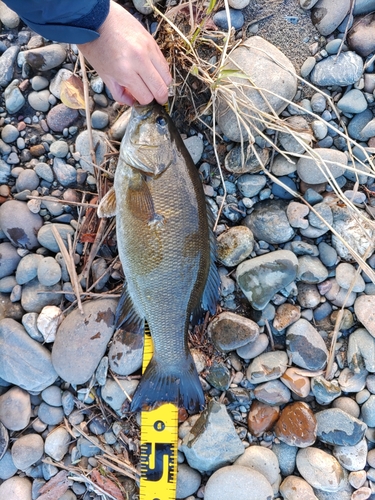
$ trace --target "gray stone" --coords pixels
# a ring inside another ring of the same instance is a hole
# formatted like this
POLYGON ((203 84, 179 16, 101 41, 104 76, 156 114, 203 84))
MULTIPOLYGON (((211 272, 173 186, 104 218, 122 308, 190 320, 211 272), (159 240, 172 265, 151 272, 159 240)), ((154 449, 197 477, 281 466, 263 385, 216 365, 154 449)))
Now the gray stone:
POLYGON ((361 113, 357 114, 353 117, 349 123, 348 128, 348 132, 351 138, 361 141, 368 140, 367 134, 362 134, 362 132, 368 124, 372 121, 373 117, 372 111, 367 109, 361 113))
POLYGON ((177 477, 176 494, 176 499, 184 499, 195 493, 198 489, 201 483, 201 477, 198 471, 189 467, 187 464, 183 463, 178 465, 177 477))
POLYGON ((14 64, 16 60, 19 51, 19 47, 16 45, 12 45, 7 49, 3 53, 0 58, 0 86, 5 87, 12 81, 14 72, 14 64))
POLYGON ((72 71, 71 71, 67 69, 63 68, 59 70, 51 81, 49 85, 49 89, 52 94, 58 99, 62 98, 61 97, 61 90, 62 82, 67 80, 73 75, 72 71))
POLYGON ((322 375, 311 378, 311 390, 317 401, 319 405, 327 405, 329 404, 341 395, 341 389, 339 384, 337 380, 327 381, 322 375))
MULTIPOLYGON (((262 119, 257 119, 261 112, 271 112, 281 113, 287 105, 287 101, 292 99, 297 89, 297 81, 293 65, 276 47, 260 37, 254 36, 245 41, 231 53, 224 63, 227 70, 232 69, 239 70, 249 76, 250 81, 241 90, 245 93, 251 104, 252 109, 244 109, 249 128, 254 132, 254 125, 263 131, 265 126, 262 119), (253 86, 264 89, 267 95, 267 103, 260 94, 253 86), (267 90, 273 91, 277 88, 277 95, 269 94, 267 90), (253 111, 258 108, 259 114, 253 111)), ((234 141, 248 140, 248 134, 244 127, 239 128, 237 117, 220 95, 219 97, 217 119, 220 128, 227 137, 234 141)), ((231 80, 241 85, 244 83, 243 79, 231 76, 231 80)), ((240 93, 240 89, 234 92, 240 93)))
POLYGON ((350 0, 319 0, 312 9, 311 16, 312 22, 321 34, 325 36, 330 35, 339 26, 346 16, 350 8, 350 0))
POLYGON ((320 441, 333 445, 342 446, 353 446, 359 443, 362 439, 368 427, 364 423, 338 408, 331 408, 316 413, 315 416, 318 424, 317 431, 317 435, 320 441))
POLYGON ((55 156, 53 164, 53 171, 57 180, 62 186, 67 187, 75 184, 77 180, 77 173, 75 168, 67 163, 61 158, 55 156))
POLYGON ((52 384, 57 379, 57 374, 52 366, 50 352, 44 347, 29 337, 23 327, 18 323, 12 319, 2 319, 0 323, 0 377, 5 380, 18 386, 28 391, 40 391, 52 384))
POLYGON ((45 180, 48 182, 52 183, 54 179, 54 177, 53 172, 51 168, 48 164, 42 162, 37 164, 34 168, 35 171, 40 178, 45 180))
POLYGON ((55 157, 62 158, 66 157, 69 151, 69 147, 67 143, 63 140, 59 140, 54 142, 50 145, 50 153, 54 155, 55 157))
POLYGON ((18 469, 17 468, 14 464, 11 454, 10 450, 8 450, 0 460, 0 479, 5 480, 10 478, 15 475, 18 469))
POLYGON ((370 395, 370 396, 367 400, 362 406, 361 412, 361 416, 363 420, 370 428, 375 427, 375 395, 370 395))
POLYGON ((17 252, 14 246, 7 242, 3 242, 5 243, 0 243, 0 278, 5 278, 3 277, 10 276, 15 271, 21 259, 17 252))
POLYGON ((237 181, 237 185, 240 192, 242 196, 251 198, 257 195, 263 188, 266 184, 268 178, 264 175, 254 174, 242 174, 237 181))
POLYGON ((333 456, 324 451, 314 447, 309 447, 298 450, 296 462, 298 471, 307 482, 314 488, 329 492, 335 492, 345 488, 347 481, 347 473, 333 456))
POLYGON ((109 365, 113 372, 119 375, 129 375, 141 368, 143 356, 143 335, 135 334, 125 331, 119 330, 114 336, 108 353, 109 365))
POLYGON ((369 372, 374 373, 375 371, 375 340, 374 336, 370 335, 366 329, 361 328, 356 330, 349 335, 347 354, 348 365, 351 370, 356 373, 359 373, 365 369, 369 372))
POLYGON ((296 462, 296 456, 299 448, 296 446, 291 446, 285 443, 282 442, 278 443, 273 443, 272 450, 275 454, 277 456, 280 469, 282 476, 288 476, 294 473, 296 462))
POLYGON ((17 282, 14 276, 6 276, 8 277, 1 278, 0 281, 0 293, 11 293, 13 289, 17 284, 17 282))
POLYGON ((2 23, 6 28, 11 29, 18 27, 20 20, 19 16, 3 2, 1 2, 0 5, 0 19, 2 23))
POLYGON ((48 434, 45 440, 45 453, 50 456, 53 460, 57 461, 61 461, 65 455, 68 451, 69 446, 71 439, 71 437, 67 430, 62 427, 59 427, 48 434))
POLYGON ((279 380, 274 380, 257 385, 254 391, 254 397, 259 401, 266 404, 273 406, 278 406, 283 405, 289 402, 291 398, 291 393, 284 383, 279 380))
POLYGON ((46 112, 49 110, 50 106, 49 100, 50 94, 49 90, 43 90, 36 92, 37 91, 31 92, 28 96, 28 101, 30 105, 33 109, 37 111, 46 112))
POLYGON ((325 182, 332 177, 336 178, 344 174, 347 163, 347 156, 342 152, 331 149, 321 148, 317 150, 314 150, 314 154, 316 154, 316 158, 313 159, 310 154, 303 155, 298 161, 297 166, 297 171, 300 178, 308 184, 319 184, 325 182))
POLYGON ((36 75, 30 81, 31 84, 34 91, 39 91, 45 89, 49 84, 49 80, 46 78, 42 76, 36 75))
POLYGON ((39 186, 39 179, 37 175, 34 170, 30 169, 26 169, 22 171, 21 171, 16 181, 16 188, 18 192, 23 192, 21 191, 27 190, 31 191, 35 189, 39 186))
POLYGON ((53 385, 43 390, 41 394, 42 399, 49 405, 59 407, 57 406, 62 406, 62 393, 61 389, 57 386, 53 385))
POLYGON ((12 303, 8 294, 0 293, 0 320, 4 318, 11 318, 20 321, 24 313, 23 309, 19 303, 12 303))
POLYGON ((326 58, 316 64, 310 75, 311 82, 316 86, 326 86, 335 85, 344 86, 351 85, 358 81, 362 75, 363 69, 363 61, 361 57, 354 52, 348 51, 346 52, 341 52, 340 56, 333 55, 326 58))
POLYGON ((314 257, 307 255, 298 257, 298 265, 297 278, 304 283, 313 284, 320 283, 326 280, 328 276, 328 271, 321 262, 318 257, 314 257))
POLYGON ((313 488, 303 479, 297 476, 290 475, 284 479, 280 486, 280 492, 284 500, 317 500, 317 498, 314 494, 313 488))
POLYGON ((358 297, 354 304, 354 310, 358 320, 367 330, 375 338, 375 295, 362 295, 358 297))
POLYGON ((287 351, 293 362, 296 365, 309 370, 319 370, 324 368, 327 362, 328 352, 324 342, 317 330, 306 320, 302 318, 288 328, 286 336, 287 351))
POLYGON ((336 264, 337 260, 337 254, 336 250, 325 242, 321 242, 318 246, 319 250, 319 255, 320 259, 325 266, 330 267, 334 266, 336 264))
POLYGON ((367 109, 368 105, 367 101, 363 93, 358 89, 352 89, 345 94, 337 103, 337 107, 344 113, 355 114, 360 113, 367 109))
POLYGON ((74 235, 74 230, 71 225, 64 224, 54 223, 42 226, 37 235, 38 241, 40 245, 55 253, 59 252, 59 247, 54 236, 52 230, 52 226, 56 229, 60 235, 66 247, 68 248, 67 239, 69 234, 72 239, 74 235))
POLYGON ((47 256, 40 260, 38 264, 37 275, 39 281, 42 285, 47 286, 53 286, 61 280, 61 268, 60 266, 53 257, 47 256))
POLYGON ((113 410, 117 412, 119 416, 123 417, 125 414, 123 410, 123 406, 127 398, 127 394, 130 398, 134 393, 138 384, 138 380, 128 380, 124 379, 117 382, 111 379, 107 379, 106 384, 102 387, 101 394, 103 399, 113 410))
POLYGON ((44 442, 42 437, 38 434, 27 434, 17 439, 13 445, 11 451, 14 464, 20 470, 24 471, 41 459, 44 451, 44 442))
POLYGON ((63 321, 58 329, 52 351, 52 360, 54 367, 62 379, 73 384, 83 384, 92 376, 106 350, 107 344, 111 337, 114 331, 114 312, 117 305, 117 301, 113 299, 101 299, 99 300, 87 302, 83 304, 83 314, 77 309, 71 312, 63 321))
POLYGON ((7 184, 9 180, 9 176, 11 171, 11 166, 5 162, 6 161, 0 159, 0 183, 3 184, 7 184))
POLYGON ((6 144, 11 143, 16 141, 16 140, 19 136, 19 131, 14 125, 8 124, 3 127, 3 128, 1 132, 1 137, 2 139, 6 144))
POLYGON ((91 117, 92 127, 95 129, 103 129, 108 125, 109 121, 108 113, 104 111, 99 110, 96 110, 92 113, 91 117))
MULTIPOLYGON (((76 151, 80 153, 80 167, 92 174, 94 174, 94 166, 93 168, 90 152, 89 136, 87 131, 82 131, 77 137, 75 144, 76 151)), ((93 131, 93 140, 95 152, 96 164, 99 165, 103 163, 104 159, 104 155, 107 153, 106 136, 103 132, 93 131)))
POLYGON ((90 440, 87 439, 82 436, 78 438, 77 443, 77 447, 82 457, 92 457, 100 453, 100 443, 98 438, 94 436, 90 436, 90 440), (94 444, 97 443, 97 446, 94 444))
POLYGON ((239 264, 250 255, 253 250, 254 244, 254 238, 251 230, 244 226, 235 226, 220 234, 217 239, 218 246, 217 249, 218 258, 224 266, 233 267, 239 264))
POLYGON ((38 48, 29 50, 22 53, 24 60, 34 69, 38 71, 47 71, 54 68, 58 66, 65 60, 66 54, 66 50, 62 45, 58 44, 51 44, 38 48))
POLYGON ((55 132, 63 132, 64 129, 72 126, 79 116, 78 110, 69 108, 63 104, 59 104, 52 107, 47 116, 47 123, 51 130, 55 132))
POLYGON ((343 396, 338 398, 332 403, 332 408, 338 408, 344 411, 355 418, 358 418, 360 414, 360 410, 359 406, 355 400, 347 396, 343 396))
POLYGON ((46 305, 56 305, 60 304, 61 298, 60 294, 53 293, 61 290, 61 285, 58 283, 52 286, 45 286, 40 283, 36 277, 34 279, 25 284, 22 291, 21 303, 23 308, 26 312, 35 312, 39 313, 46 305))
MULTIPOLYGON (((244 16, 241 10, 235 9, 229 9, 229 14, 231 23, 231 27, 236 30, 241 29, 244 23, 244 16)), ((220 28, 224 30, 228 30, 229 28, 227 13, 225 10, 220 10, 214 14, 213 19, 214 23, 220 28)))
POLYGON ((23 477, 16 476, 8 479, 3 482, 0 486, 0 498, 16 500, 32 500, 32 496, 31 494, 32 488, 32 484, 27 478, 23 477))
POLYGON ((255 322, 249 319, 231 312, 225 311, 216 316, 208 325, 208 334, 216 348, 220 351, 225 353, 232 351, 255 341, 259 335, 259 327, 255 322))
POLYGON ((16 279, 18 284, 22 285, 34 279, 37 275, 37 269, 40 262, 43 258, 42 255, 30 253, 24 256, 19 263, 17 267, 16 274, 16 279))
POLYGON ((269 342, 268 336, 263 333, 258 336, 256 340, 236 349, 237 354, 244 359, 254 359, 267 349, 269 342))
POLYGON ((253 212, 243 220, 243 224, 251 230, 256 240, 262 240, 272 244, 279 244, 284 243, 292 239, 295 233, 293 229, 290 225, 286 213, 288 203, 282 200, 264 200, 255 204, 253 212))
POLYGON ((278 479, 280 471, 277 457, 273 451, 261 446, 254 445, 249 447, 245 451, 233 464, 248 467, 253 470, 255 470, 262 474, 272 486, 278 479))
POLYGON ((40 215, 31 213, 25 202, 14 200, 9 200, 2 204, 0 208, 0 227, 14 246, 21 248, 26 248, 30 250, 39 246, 37 241, 36 234, 43 224, 43 220, 40 215))
POLYGON ((251 468, 238 465, 221 467, 220 469, 210 476, 205 488, 204 496, 205 500, 269 500, 273 498, 273 492, 272 487, 263 474, 251 469, 251 468))
POLYGON ((290 284, 297 277, 297 257, 291 252, 287 250, 279 250, 243 262, 237 267, 236 274, 237 282, 243 292, 252 305, 254 309, 260 310, 264 309, 275 294, 282 289, 290 284))
POLYGON ((344 468, 349 471, 359 471, 365 469, 366 464, 366 460, 368 448, 366 439, 361 439, 356 445, 348 446, 334 446, 333 450, 333 454, 344 468))
POLYGON ((13 387, 0 397, 0 420, 8 430, 17 431, 24 429, 28 426, 31 415, 31 405, 29 393, 18 387, 13 387))
POLYGON ((253 360, 247 369, 246 374, 247 379, 253 384, 257 384, 280 378, 286 370, 288 365, 288 357, 285 351, 274 351, 263 353, 253 360))
POLYGON ((260 148, 257 144, 253 144, 245 142, 242 147, 240 143, 239 145, 235 145, 229 152, 225 158, 224 165, 225 163, 225 169, 237 175, 248 173, 255 173, 262 170, 262 165, 268 164, 269 154, 269 150, 265 148, 264 149, 260 148))
POLYGON ((63 422, 64 416, 63 407, 57 407, 51 406, 44 402, 39 405, 38 412, 38 416, 41 421, 48 425, 52 426, 57 425, 63 422))
POLYGON ((334 247, 341 258, 347 261, 352 261, 352 253, 348 251, 348 247, 358 254, 363 257, 367 251, 367 255, 371 255, 375 247, 375 232, 371 224, 362 218, 361 219, 361 224, 358 224, 358 216, 353 216, 352 211, 346 207, 332 206, 333 218, 333 228, 344 241, 344 243, 334 234, 332 234, 332 246, 334 247))
POLYGON ((243 453, 244 447, 236 432, 233 424, 227 412, 225 405, 220 404, 211 399, 207 409, 201 415, 189 433, 182 440, 181 450, 185 455, 190 466, 200 471, 212 471, 231 463, 243 453))

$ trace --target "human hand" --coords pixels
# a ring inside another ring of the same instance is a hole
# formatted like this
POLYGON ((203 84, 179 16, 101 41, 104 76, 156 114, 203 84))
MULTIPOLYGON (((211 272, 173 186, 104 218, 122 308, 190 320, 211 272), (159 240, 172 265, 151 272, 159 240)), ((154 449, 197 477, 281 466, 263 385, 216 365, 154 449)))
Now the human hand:
POLYGON ((108 87, 114 99, 119 103, 131 105, 136 101, 143 105, 149 103, 154 99, 161 104, 166 103, 168 96, 168 87, 172 80, 166 60, 154 39, 132 15, 115 2, 111 0, 109 13, 104 23, 99 29, 100 37, 93 41, 77 46, 83 55, 99 74, 108 87))

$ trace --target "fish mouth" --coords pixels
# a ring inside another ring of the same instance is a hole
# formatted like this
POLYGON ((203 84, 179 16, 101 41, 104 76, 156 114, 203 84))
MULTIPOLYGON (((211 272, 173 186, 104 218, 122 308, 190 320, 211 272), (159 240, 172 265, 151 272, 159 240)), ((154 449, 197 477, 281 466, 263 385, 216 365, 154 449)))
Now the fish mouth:
POLYGON ((135 104, 133 106, 133 115, 142 120, 146 119, 151 115, 154 104, 152 103, 147 105, 135 104))

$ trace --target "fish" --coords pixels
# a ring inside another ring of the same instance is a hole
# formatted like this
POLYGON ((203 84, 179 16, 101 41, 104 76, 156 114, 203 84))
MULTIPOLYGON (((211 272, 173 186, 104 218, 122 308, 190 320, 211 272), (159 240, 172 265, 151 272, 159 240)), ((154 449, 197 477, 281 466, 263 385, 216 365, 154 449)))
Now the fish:
POLYGON ((104 196, 98 208, 98 216, 103 217, 116 216, 116 230, 118 251, 125 275, 125 282, 116 313, 116 328, 137 335, 143 335, 146 321, 153 341, 153 355, 134 393, 130 407, 131 411, 149 410, 165 402, 171 402, 183 407, 190 412, 198 412, 205 407, 205 398, 196 368, 188 346, 189 323, 197 324, 205 312, 216 313, 220 281, 215 261, 216 257, 215 239, 212 227, 213 216, 207 204, 198 171, 182 139, 171 118, 162 106, 154 102, 148 105, 134 105, 126 131, 121 143, 118 163, 116 168, 113 188, 104 196))

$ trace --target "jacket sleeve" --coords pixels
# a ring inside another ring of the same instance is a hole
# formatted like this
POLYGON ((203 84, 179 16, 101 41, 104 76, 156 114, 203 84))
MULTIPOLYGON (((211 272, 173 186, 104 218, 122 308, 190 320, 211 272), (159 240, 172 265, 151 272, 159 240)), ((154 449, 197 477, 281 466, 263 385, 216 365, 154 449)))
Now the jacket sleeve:
POLYGON ((110 0, 4 0, 8 7, 15 11, 26 24, 36 32, 46 38, 54 41, 80 44, 91 41, 99 37, 98 30, 108 15, 110 0))

